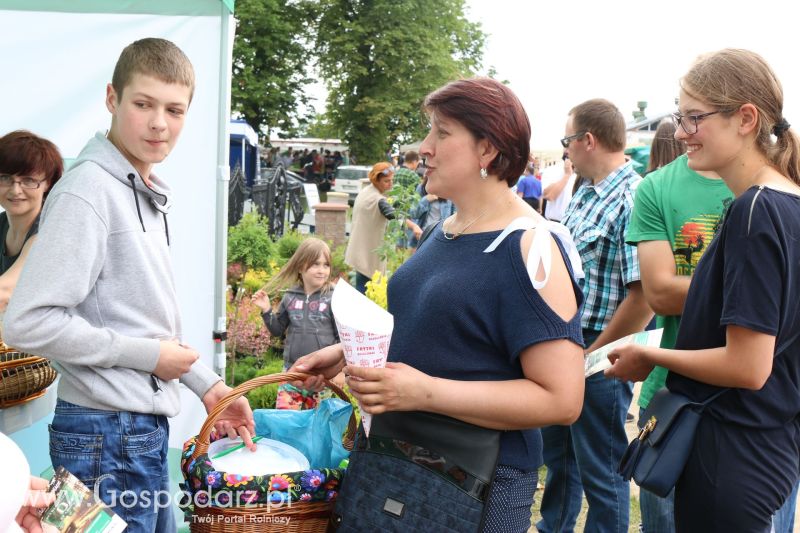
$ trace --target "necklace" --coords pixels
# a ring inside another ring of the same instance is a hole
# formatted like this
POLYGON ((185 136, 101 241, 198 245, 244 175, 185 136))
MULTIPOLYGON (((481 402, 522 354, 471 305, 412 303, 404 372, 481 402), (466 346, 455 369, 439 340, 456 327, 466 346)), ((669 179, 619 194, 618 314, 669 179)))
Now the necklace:
MULTIPOLYGON (((445 228, 443 222, 442 227, 442 231, 445 239, 450 240, 454 240, 461 236, 468 229, 485 215, 493 207, 496 202, 494 202, 482 210, 477 216, 462 227, 459 231, 452 233, 448 233, 445 228)), ((506 194, 507 194, 507 191, 502 191, 506 194)))
POLYGON ((764 169, 771 166, 768 162, 767 164, 762 165, 753 175, 751 179, 755 184, 756 180, 761 174, 764 169))

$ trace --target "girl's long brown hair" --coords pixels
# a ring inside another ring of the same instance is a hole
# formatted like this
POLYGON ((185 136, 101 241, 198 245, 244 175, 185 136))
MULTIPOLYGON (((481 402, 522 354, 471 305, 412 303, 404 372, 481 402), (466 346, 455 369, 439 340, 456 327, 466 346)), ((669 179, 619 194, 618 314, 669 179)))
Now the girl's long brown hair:
MULTIPOLYGON (((298 283, 303 288, 302 272, 306 271, 318 258, 322 253, 330 265, 331 261, 331 252, 329 246, 323 241, 317 238, 310 237, 305 239, 298 247, 296 251, 284 266, 262 289, 265 292, 273 297, 277 291, 286 289, 298 283)), ((323 293, 330 290, 330 281, 321 288, 323 293)))
POLYGON ((657 169, 671 162, 686 152, 686 147, 684 143, 676 140, 674 136, 676 128, 671 120, 666 119, 658 125, 651 147, 650 156, 648 162, 647 173, 657 169))

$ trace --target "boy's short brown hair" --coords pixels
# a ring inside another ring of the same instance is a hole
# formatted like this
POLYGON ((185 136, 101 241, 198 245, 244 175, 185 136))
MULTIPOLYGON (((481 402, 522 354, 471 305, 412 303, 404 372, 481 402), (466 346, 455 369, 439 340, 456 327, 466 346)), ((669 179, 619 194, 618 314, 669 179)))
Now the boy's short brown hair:
POLYGON ((420 159, 419 153, 413 150, 409 150, 404 153, 404 161, 409 163, 413 163, 419 161, 420 159))
POLYGON ((134 42, 124 48, 116 64, 112 78, 112 85, 119 101, 122 97, 123 90, 130 82, 134 74, 148 75, 167 83, 174 83, 186 86, 190 89, 190 103, 192 98, 195 85, 194 69, 190 61, 181 49, 169 40, 158 38, 146 38, 134 42))

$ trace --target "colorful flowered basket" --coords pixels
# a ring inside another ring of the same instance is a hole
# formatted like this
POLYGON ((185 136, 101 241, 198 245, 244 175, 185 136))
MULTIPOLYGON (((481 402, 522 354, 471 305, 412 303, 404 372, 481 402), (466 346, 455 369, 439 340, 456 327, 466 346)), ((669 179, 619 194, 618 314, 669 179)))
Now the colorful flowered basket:
MULTIPOLYGON (((212 438, 212 429, 221 413, 240 396, 262 385, 306 379, 306 374, 287 372, 258 377, 239 385, 212 410, 197 436, 186 442, 182 455, 181 469, 187 484, 187 493, 191 496, 189 521, 191 533, 251 533, 267 531, 291 533, 320 533, 328 530, 329 518, 345 471, 340 468, 313 468, 304 471, 263 476, 244 476, 214 470, 208 455, 208 448, 212 438)), ((355 414, 351 414, 343 439, 343 444, 347 450, 352 449, 357 426, 355 414)), ((349 401, 343 391, 329 382, 328 387, 343 400, 349 401)))

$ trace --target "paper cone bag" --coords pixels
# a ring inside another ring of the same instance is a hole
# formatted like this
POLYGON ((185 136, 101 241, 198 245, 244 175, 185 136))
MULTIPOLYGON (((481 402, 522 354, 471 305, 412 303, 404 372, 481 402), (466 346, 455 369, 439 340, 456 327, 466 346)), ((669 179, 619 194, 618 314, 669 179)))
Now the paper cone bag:
MULTIPOLYGON (((335 287, 331 301, 332 310, 347 364, 353 366, 376 368, 385 368, 393 326, 393 316, 363 295, 346 282, 339 280, 335 287)), ((372 417, 361 409, 362 424, 368 436, 372 417)))

